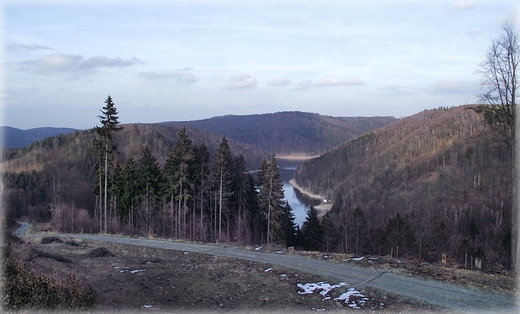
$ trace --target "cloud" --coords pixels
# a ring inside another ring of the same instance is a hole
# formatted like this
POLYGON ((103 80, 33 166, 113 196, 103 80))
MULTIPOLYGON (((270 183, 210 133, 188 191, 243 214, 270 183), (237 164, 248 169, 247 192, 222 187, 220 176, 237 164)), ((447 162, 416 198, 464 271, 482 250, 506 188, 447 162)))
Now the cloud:
POLYGON ((119 57, 113 58, 108 58, 104 56, 91 57, 85 60, 81 55, 73 55, 67 54, 56 53, 45 55, 39 59, 29 60, 22 62, 22 63, 30 66, 35 72, 46 73, 61 71, 71 71, 75 72, 94 69, 104 67, 125 67, 134 65, 142 62, 138 59, 134 57, 128 60, 124 60, 119 57))
POLYGON ((44 56, 39 59, 31 60, 24 61, 23 64, 31 65, 36 72, 45 72, 64 71, 68 71, 75 70, 81 62, 82 58, 83 59, 81 55, 67 55, 59 53, 49 54, 44 56))
POLYGON ((454 11, 462 11, 471 9, 477 6, 477 5, 476 1, 472 0, 458 0, 452 5, 451 10, 454 11))
POLYGON ((157 72, 153 71, 147 72, 141 72, 137 74, 141 77, 153 80, 175 80, 179 83, 188 84, 197 82, 200 79, 191 73, 185 72, 191 70, 190 68, 185 68, 180 71, 167 71, 157 72))
POLYGON ((391 85, 378 89, 387 92, 392 95, 406 95, 413 94, 417 92, 415 88, 409 86, 395 85, 391 85))
POLYGON ((232 76, 231 76, 229 80, 223 88, 226 89, 237 89, 248 88, 253 87, 257 85, 257 79, 248 74, 236 74, 232 76))
POLYGON ((290 80, 289 80, 286 78, 277 78, 267 82, 267 85, 276 86, 286 86, 291 84, 290 80))
POLYGON ((318 87, 327 86, 341 86, 360 85, 364 83, 361 80, 357 79, 343 79, 336 78, 324 79, 322 78, 314 85, 318 87))
POLYGON ((474 94, 479 92, 480 86, 477 81, 467 80, 439 80, 432 84, 421 89, 421 91, 431 94, 474 94))
POLYGON ((55 50, 52 48, 47 46, 34 44, 29 45, 23 44, 10 43, 6 48, 8 50, 26 50, 30 51, 43 50, 55 50))
POLYGON ((140 60, 134 57, 128 60, 123 60, 119 57, 113 58, 108 58, 103 55, 101 56, 91 57, 81 62, 79 68, 83 70, 83 69, 87 70, 102 67, 124 67, 131 66, 137 64, 142 63, 140 60))
POLYGON ((473 28, 471 29, 467 31, 466 30, 466 35, 467 35, 472 39, 474 39, 479 35, 483 33, 480 29, 476 28, 473 28))
POLYGON ((309 90, 312 86, 312 81, 310 80, 303 80, 298 83, 298 85, 292 90, 309 90))

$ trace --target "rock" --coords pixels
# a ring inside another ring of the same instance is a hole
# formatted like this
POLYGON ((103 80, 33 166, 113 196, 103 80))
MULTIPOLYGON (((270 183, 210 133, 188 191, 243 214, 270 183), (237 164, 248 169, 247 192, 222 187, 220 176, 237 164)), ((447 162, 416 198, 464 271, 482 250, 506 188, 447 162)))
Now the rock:
POLYGON ((64 241, 59 238, 54 236, 50 237, 46 237, 42 238, 41 243, 44 244, 49 244, 54 242, 59 243, 64 243, 62 242, 64 241))
POLYGON ((336 308, 343 308, 343 304, 340 302, 336 301, 334 304, 336 308))
POLYGON ((104 247, 100 247, 102 248, 97 248, 91 251, 90 256, 92 258, 98 257, 115 256, 114 254, 104 247))

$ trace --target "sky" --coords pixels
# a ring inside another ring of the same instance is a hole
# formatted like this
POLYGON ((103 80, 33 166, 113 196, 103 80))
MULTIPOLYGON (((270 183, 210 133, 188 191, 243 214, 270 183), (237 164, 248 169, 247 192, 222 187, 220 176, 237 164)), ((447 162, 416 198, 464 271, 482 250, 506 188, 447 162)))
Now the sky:
POLYGON ((520 28, 520 5, 517 0, 357 1, 268 1, 116 1, 46 1, 6 0, 2 8, 2 94, 2 120, 0 124, 25 129, 48 126, 84 129, 100 125, 98 116, 108 94, 113 98, 121 123, 147 123, 195 120, 230 114, 244 115, 286 111, 301 111, 333 116, 383 116, 406 117, 426 109, 475 103, 481 90, 477 70, 493 39, 500 37, 504 22, 512 23, 516 29, 520 28))

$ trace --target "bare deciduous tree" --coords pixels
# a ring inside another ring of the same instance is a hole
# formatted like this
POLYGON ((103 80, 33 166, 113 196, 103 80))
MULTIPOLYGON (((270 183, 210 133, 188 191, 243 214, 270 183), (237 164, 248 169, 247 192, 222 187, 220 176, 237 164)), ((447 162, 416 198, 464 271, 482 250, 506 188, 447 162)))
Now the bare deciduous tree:
POLYGON ((516 111, 516 96, 518 88, 518 76, 517 71, 520 59, 519 54, 519 34, 510 23, 506 23, 503 27, 504 32, 500 38, 493 40, 488 52, 485 56, 478 72, 483 78, 481 83, 484 93, 480 95, 480 104, 474 107, 476 112, 481 113, 488 124, 498 131, 500 135, 500 140, 510 152, 512 163, 513 180, 512 247, 511 253, 512 259, 512 269, 515 269, 517 258, 518 232, 517 230, 518 208, 520 204, 520 191, 517 191, 520 180, 520 172, 515 170, 515 164, 520 163, 520 154, 519 149, 520 137, 516 133, 517 126, 516 111))

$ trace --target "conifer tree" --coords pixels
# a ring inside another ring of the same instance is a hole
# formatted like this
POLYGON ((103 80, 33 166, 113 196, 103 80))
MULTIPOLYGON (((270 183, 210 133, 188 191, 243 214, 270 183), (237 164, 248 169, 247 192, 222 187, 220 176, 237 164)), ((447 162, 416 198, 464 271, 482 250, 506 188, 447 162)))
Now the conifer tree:
POLYGON ((307 212, 307 216, 302 226, 302 237, 303 245, 306 250, 313 251, 317 251, 321 250, 322 246, 323 238, 323 228, 319 219, 317 211, 312 205, 307 212))
POLYGON ((232 186, 233 184, 233 159, 231 149, 225 136, 224 136, 218 149, 214 157, 214 179, 217 190, 216 192, 218 197, 218 241, 222 241, 222 215, 228 214, 229 209, 229 199, 233 194, 232 186))
POLYGON ((156 157, 151 152, 147 145, 142 152, 139 162, 139 173, 141 181, 141 197, 142 217, 148 230, 148 236, 151 236, 153 232, 153 220, 157 207, 157 201, 159 194, 159 189, 161 178, 161 172, 156 157))
POLYGON ((191 139, 187 136, 185 127, 180 131, 179 131, 177 140, 169 155, 164 169, 165 177, 168 181, 168 190, 171 194, 172 202, 173 207, 173 198, 175 198, 177 202, 177 236, 180 237, 186 238, 187 234, 186 232, 187 226, 186 218, 187 210, 187 203, 192 197, 194 186, 192 175, 190 171, 193 166, 195 155, 194 153, 191 139))
POLYGON ((261 167, 259 171, 258 184, 260 191, 260 207, 267 221, 267 227, 266 242, 268 246, 270 243, 280 241, 282 237, 280 232, 281 228, 281 222, 283 209, 285 202, 284 200, 283 181, 280 176, 278 162, 274 155, 273 155, 270 162, 268 162, 264 159, 262 160, 261 167))
MULTIPOLYGON (((204 240, 204 210, 207 202, 207 198, 209 186, 210 168, 210 153, 205 143, 202 143, 199 147, 194 147, 195 159, 193 169, 196 190, 195 192, 197 196, 195 204, 196 203, 195 207, 198 206, 200 219, 199 223, 200 223, 199 229, 200 233, 200 240, 204 240)), ((195 229, 195 226, 192 227, 195 229)))
POLYGON ((103 231, 107 234, 107 198, 109 165, 109 161, 111 162, 113 152, 117 150, 117 148, 113 140, 113 133, 121 130, 124 128, 119 126, 119 119, 117 110, 110 95, 109 95, 105 101, 105 105, 100 112, 103 114, 98 116, 102 125, 101 127, 95 127, 96 132, 102 137, 102 142, 100 146, 103 150, 104 154, 104 201, 103 206, 104 226, 103 231))
POLYGON ((286 247, 293 246, 297 245, 298 231, 298 227, 295 221, 295 216, 291 207, 287 201, 283 205, 283 209, 281 217, 281 227, 283 239, 285 243, 286 247))

